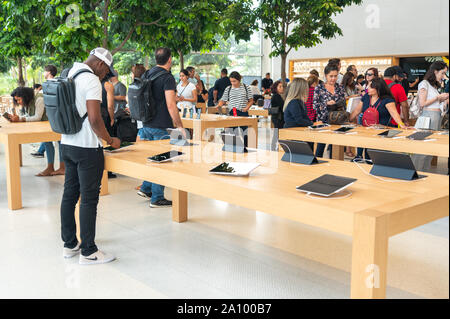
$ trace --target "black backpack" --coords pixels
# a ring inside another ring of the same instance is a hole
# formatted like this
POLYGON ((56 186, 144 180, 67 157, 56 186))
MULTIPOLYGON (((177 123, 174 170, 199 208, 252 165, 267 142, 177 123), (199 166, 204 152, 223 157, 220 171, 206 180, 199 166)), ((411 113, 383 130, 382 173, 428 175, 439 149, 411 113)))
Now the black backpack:
POLYGON ((143 123, 150 122, 155 116, 156 111, 156 107, 154 97, 152 90, 152 83, 159 77, 165 74, 170 74, 166 71, 162 71, 149 78, 148 71, 140 78, 135 78, 134 82, 129 86, 128 91, 128 104, 130 112, 131 118, 137 121, 142 121, 143 123))
POLYGON ((60 77, 55 79, 49 80, 42 84, 43 88, 44 102, 47 116, 53 131, 61 134, 72 135, 78 133, 81 129, 84 121, 87 117, 87 113, 81 118, 76 106, 76 92, 74 79, 79 75, 83 73, 89 73, 93 74, 89 69, 81 69, 69 78, 60 77))
POLYGON ((117 131, 117 137, 123 142, 136 142, 138 131, 137 125, 136 121, 131 118, 125 110, 121 109, 115 113, 115 118, 116 122, 115 124, 117 131))

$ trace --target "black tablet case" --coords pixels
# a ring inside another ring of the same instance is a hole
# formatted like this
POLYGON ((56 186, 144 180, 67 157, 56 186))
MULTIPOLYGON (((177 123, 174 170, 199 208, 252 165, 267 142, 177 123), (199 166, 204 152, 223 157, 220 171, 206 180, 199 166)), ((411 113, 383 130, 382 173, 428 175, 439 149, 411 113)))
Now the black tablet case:
POLYGON ((327 163, 324 161, 319 161, 315 156, 309 144, 305 142, 301 141, 284 140, 280 140, 279 143, 285 152, 284 156, 282 157, 282 161, 299 164, 308 165, 327 163))
POLYGON ((368 153, 372 160, 374 164, 371 173, 372 175, 405 180, 413 180, 418 179, 425 176, 419 176, 409 155, 404 154, 385 151, 375 150, 368 150, 368 153))

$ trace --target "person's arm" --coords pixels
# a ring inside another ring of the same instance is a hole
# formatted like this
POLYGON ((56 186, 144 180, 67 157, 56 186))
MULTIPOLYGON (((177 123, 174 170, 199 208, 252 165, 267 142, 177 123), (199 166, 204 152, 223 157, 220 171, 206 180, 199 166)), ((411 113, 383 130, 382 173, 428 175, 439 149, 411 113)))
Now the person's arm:
POLYGON ((254 101, 252 97, 250 100, 249 99, 246 107, 243 111, 244 112, 248 112, 251 107, 253 106, 254 102, 254 101))
POLYGON ((410 109, 409 105, 407 101, 405 101, 400 104, 403 116, 403 119, 405 123, 409 123, 409 109, 410 109))
MULTIPOLYGON (((176 94, 174 90, 166 90, 165 93, 166 102, 168 110, 173 122, 174 126, 178 128, 183 128, 182 119, 181 121, 179 110, 177 106, 176 99, 176 94)), ((184 129, 180 131, 184 132, 184 129)))
POLYGON ((207 102, 209 98, 209 94, 207 93, 203 93, 205 94, 201 94, 202 97, 205 102, 207 102))
POLYGON ((116 149, 120 147, 121 141, 117 138, 111 137, 106 129, 105 125, 102 118, 100 110, 100 101, 96 100, 87 100, 86 103, 88 118, 90 124, 94 132, 97 136, 105 141, 111 146, 116 149))
POLYGON ((33 116, 26 116, 20 119, 23 121, 26 122, 36 122, 41 121, 45 110, 45 106, 44 99, 43 97, 40 97, 36 99, 35 104, 35 115, 33 116))
POLYGON ((113 126, 114 124, 114 113, 115 109, 114 100, 114 86, 109 82, 105 82, 105 89, 107 93, 107 101, 108 111, 110 118, 111 124, 109 125, 113 126))
POLYGON ((192 89, 192 94, 193 98, 192 99, 184 98, 183 101, 195 103, 197 103, 198 99, 197 91, 195 88, 193 91, 192 89))
POLYGON ((218 100, 218 90, 215 89, 213 92, 213 93, 214 101, 213 99, 214 104, 217 104, 218 100))
POLYGON ((395 102, 391 102, 391 103, 386 104, 386 108, 389 112, 391 116, 394 120, 399 126, 399 128, 406 129, 407 127, 403 122, 400 115, 397 110, 395 102))
POLYGON ((352 122, 356 120, 356 119, 362 111, 363 107, 363 102, 360 102, 358 106, 353 110, 350 116, 350 121, 352 122))
POLYGON ((229 90, 230 92, 231 87, 227 87, 225 90, 223 95, 221 99, 218 104, 218 107, 223 107, 228 101, 229 103, 228 98, 229 94, 230 96, 229 90))

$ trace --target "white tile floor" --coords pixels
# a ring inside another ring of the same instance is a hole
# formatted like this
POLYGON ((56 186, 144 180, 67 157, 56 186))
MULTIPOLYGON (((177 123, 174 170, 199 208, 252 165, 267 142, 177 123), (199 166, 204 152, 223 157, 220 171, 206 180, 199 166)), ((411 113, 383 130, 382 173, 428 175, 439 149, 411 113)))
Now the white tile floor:
MULTIPOLYGON (((59 204, 62 193, 63 177, 41 178, 33 177, 45 164, 45 160, 30 158, 31 146, 24 146, 24 165, 22 175, 23 210, 12 212, 7 209, 4 152, 0 145, 0 298, 348 298, 350 290, 351 238, 284 220, 266 214, 195 196, 189 196, 189 223, 178 224, 171 222, 171 209, 150 209, 147 202, 136 195, 134 188, 140 182, 123 176, 110 181, 110 195, 100 199, 97 227, 97 243, 100 248, 115 254, 118 259, 111 264, 95 266, 79 266, 76 259, 63 260, 59 218, 59 204)), ((388 298, 449 298, 449 227, 447 218, 390 239, 388 287, 388 298)), ((446 173, 446 163, 441 162, 438 170, 446 173)), ((165 193, 170 199, 170 191, 165 193)))

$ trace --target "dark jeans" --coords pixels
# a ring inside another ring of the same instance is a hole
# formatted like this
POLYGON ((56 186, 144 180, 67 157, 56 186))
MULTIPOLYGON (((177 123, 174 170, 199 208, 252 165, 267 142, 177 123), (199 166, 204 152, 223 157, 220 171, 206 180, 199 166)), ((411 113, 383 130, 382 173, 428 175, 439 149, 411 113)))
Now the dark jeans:
MULTIPOLYGON (((241 133, 243 134, 244 142, 245 147, 248 147, 248 132, 246 135, 245 132, 248 128, 247 126, 244 126, 240 127, 234 127, 230 129, 235 129, 237 128, 242 131, 241 133)), ((247 112, 243 112, 239 110, 235 110, 237 111, 237 116, 240 117, 249 117, 249 113, 247 112)), ((233 110, 231 110, 229 114, 231 116, 233 116, 233 110)))
MULTIPOLYGON (((320 142, 317 146, 316 152, 315 156, 319 158, 323 158, 323 157, 325 150, 326 144, 321 144, 320 142)), ((328 150, 330 154, 330 158, 332 158, 332 145, 329 145, 328 150)))
POLYGON ((83 148, 66 145, 61 145, 63 159, 66 165, 64 192, 61 205, 61 225, 62 239, 66 248, 73 248, 77 245, 75 217, 75 207, 81 195, 80 211, 79 212, 80 222, 81 252, 83 256, 88 256, 94 253, 98 250, 95 244, 95 240, 97 209, 102 178, 104 167, 104 154, 102 148, 90 149, 92 148, 83 148))

